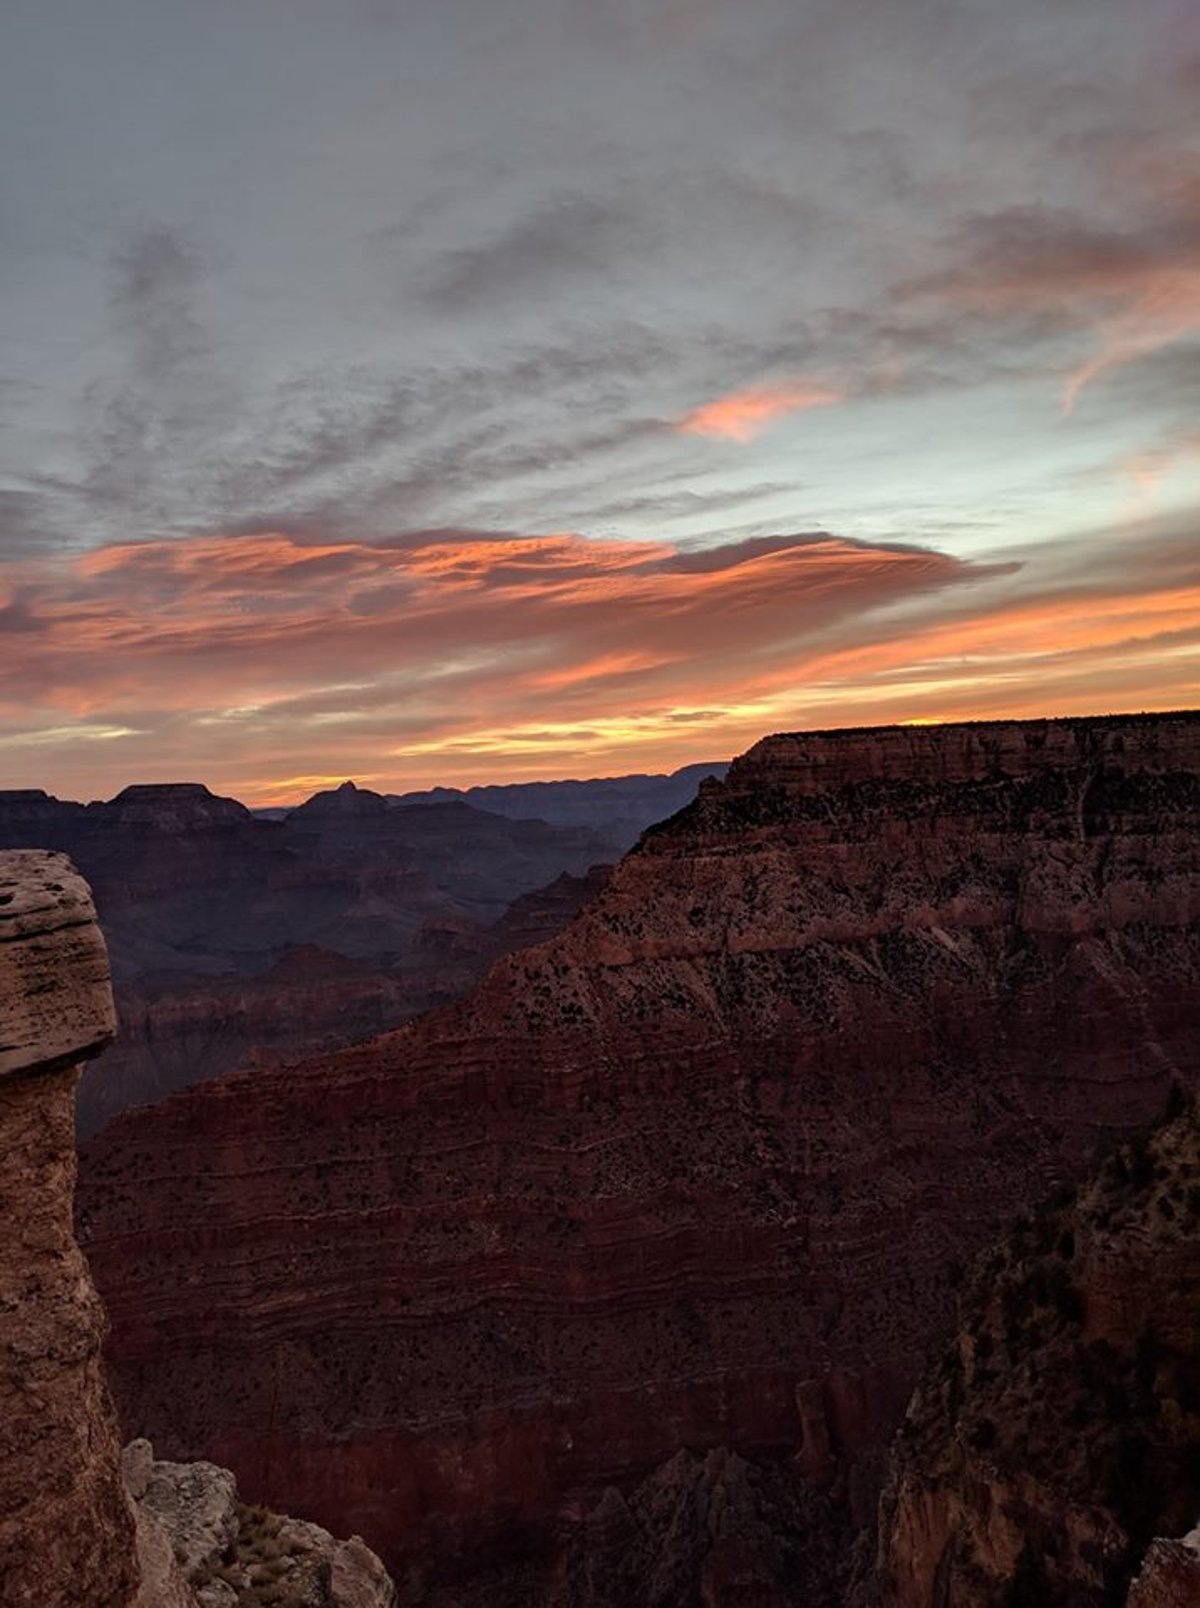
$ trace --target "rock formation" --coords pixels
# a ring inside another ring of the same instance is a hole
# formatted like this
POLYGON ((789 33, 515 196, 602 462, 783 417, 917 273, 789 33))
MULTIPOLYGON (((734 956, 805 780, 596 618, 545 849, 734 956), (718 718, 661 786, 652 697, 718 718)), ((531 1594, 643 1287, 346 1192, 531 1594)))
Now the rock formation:
POLYGON ((1129 1593, 1128 1608, 1194 1608, 1200 1601, 1200 1524, 1180 1539, 1154 1539, 1129 1593))
POLYGON ((175 1456, 211 1456, 276 1505, 361 1533, 391 1564, 428 1568, 427 1601, 503 1601, 483 1588, 516 1565, 552 1587, 563 1519, 593 1511, 608 1486, 629 1490, 686 1447, 698 1457, 720 1446, 753 1464, 800 1457, 806 1479, 874 1467, 929 1353, 953 1321, 950 1269, 987 1243, 1020 1206, 1083 1174, 1099 1149, 1161 1113, 1173 1085, 1194 1082, 1200 1038, 1200 718, 1188 715, 773 736, 625 858, 604 891, 559 938, 501 961, 468 999, 368 1043, 288 1067, 223 1080, 116 1122, 84 1151, 81 1226, 113 1317, 112 1380, 129 1425, 175 1456))
MULTIPOLYGON (((1186 1531, 1200 1509, 1200 1120, 1193 1108, 1158 1133, 1114 1154, 1093 1180, 1077 1192, 1064 1189, 973 1267, 963 1293, 955 1342, 915 1395, 898 1435, 880 1517, 880 1571, 884 1601, 893 1608, 925 1608, 938 1601, 960 1608, 996 1608, 1035 1603, 1042 1608, 1099 1608, 1120 1600, 1152 1538, 1186 1531)), ((1155 1540, 1130 1604, 1153 1601, 1176 1572, 1200 1571, 1187 1543, 1155 1540)))
POLYGON ((0 1601, 8 1608, 260 1608, 392 1608, 394 1590, 378 1559, 357 1538, 339 1544, 324 1529, 239 1505, 233 1475, 210 1466, 155 1463, 146 1441, 127 1448, 123 1459, 100 1359, 104 1314, 73 1233, 74 1097, 80 1059, 97 1053, 113 1036, 115 1017, 107 959, 88 888, 64 855, 37 851, 0 852, 0 1194, 0 1570, 0 1601))
POLYGON ((74 1098, 79 1062, 111 1040, 115 1022, 105 951, 86 886, 63 855, 7 852, 0 854, 0 1234, 0 1601, 12 1608, 119 1608, 131 1601, 137 1581, 131 1511, 120 1480, 117 1435, 100 1360, 103 1312, 73 1235, 72 1198, 75 1169, 74 1098))
POLYGON ((155 1460, 149 1441, 132 1442, 121 1456, 125 1482, 136 1507, 142 1589, 135 1608, 326 1608, 393 1608, 396 1592, 379 1559, 356 1537, 341 1543, 318 1525, 298 1521, 240 1501, 235 1479, 229 1471, 204 1462, 181 1464, 155 1460))

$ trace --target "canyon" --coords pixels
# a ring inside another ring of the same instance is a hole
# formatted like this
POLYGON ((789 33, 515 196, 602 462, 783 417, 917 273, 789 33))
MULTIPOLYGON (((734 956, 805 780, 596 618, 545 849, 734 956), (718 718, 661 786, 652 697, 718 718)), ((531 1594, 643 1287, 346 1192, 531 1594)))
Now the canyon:
MULTIPOLYGON (((147 1435, 169 1457, 213 1459, 272 1505, 359 1534, 391 1565, 414 1602, 688 1601, 660 1595, 614 1596, 587 1560, 654 1555, 653 1539, 704 1511, 711 1547, 691 1559, 705 1602, 800 1600, 763 1574, 764 1538, 824 1515, 836 1554, 837 1534, 871 1523, 886 1447, 933 1346, 954 1327, 954 1273, 1024 1206, 1081 1177, 1113 1141, 1159 1117, 1174 1092, 1194 1089, 1200 1047, 1200 717, 1192 714, 861 730, 764 738, 691 805, 645 835, 562 933, 500 959, 464 999, 354 1046, 235 1073, 124 1114, 82 1148, 78 1228, 111 1317, 110 1380, 127 1432, 147 1435)), ((814 1601, 836 1601, 848 1578, 846 1556, 825 1557, 811 1520, 781 1566, 792 1581, 809 1569, 814 1601)))
POLYGON ((672 815, 692 801, 701 782, 710 778, 722 779, 729 768, 726 762, 696 763, 667 774, 643 774, 579 780, 480 785, 462 789, 440 787, 388 797, 395 804, 418 804, 460 802, 514 819, 538 819, 553 825, 585 827, 603 832, 623 852, 631 849, 647 826, 672 815))
MULTIPOLYGON (((510 947, 546 938, 564 926, 595 889, 601 868, 627 847, 629 819, 615 817, 611 827, 510 818, 458 800, 405 804, 347 783, 269 821, 197 784, 134 785, 107 802, 84 805, 54 799, 37 790, 0 792, 0 848, 39 848, 67 852, 91 885, 112 958, 120 1030, 114 1045, 85 1070, 77 1102, 80 1132, 93 1133, 110 1115, 253 1060, 343 1044, 370 1035, 464 992, 510 947)), ((649 825, 663 786, 679 788, 673 778, 646 778, 657 785, 621 805, 649 825)), ((617 782, 602 783, 598 813, 617 782)), ((586 801, 593 784, 572 784, 586 801)))

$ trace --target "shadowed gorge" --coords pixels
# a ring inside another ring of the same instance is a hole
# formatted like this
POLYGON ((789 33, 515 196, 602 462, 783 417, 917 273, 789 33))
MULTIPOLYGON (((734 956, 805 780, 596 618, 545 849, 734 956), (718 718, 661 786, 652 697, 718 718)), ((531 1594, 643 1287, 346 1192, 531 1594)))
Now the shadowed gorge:
POLYGON ((78 1103, 81 1133, 92 1133, 112 1114, 256 1059, 336 1047, 367 1036, 466 992, 501 954, 558 932, 601 885, 607 868, 651 822, 693 797, 699 776, 725 767, 712 765, 678 773, 485 791, 501 812, 475 806, 446 789, 437 796, 393 800, 348 782, 267 820, 197 784, 133 785, 109 801, 85 805, 53 799, 40 790, 0 790, 0 847, 39 847, 69 852, 92 885, 113 964, 120 1029, 117 1042, 84 1074, 78 1103), (526 804, 541 804, 551 820, 540 820, 526 804))
MULTIPOLYGON (((989 1240, 1019 1206, 1080 1175, 1112 1139, 1159 1116, 1174 1084, 1194 1085, 1200 1027, 1200 717, 1187 714, 782 735, 765 739, 626 857, 601 895, 555 940, 504 959, 466 1000, 337 1054, 219 1080, 117 1120, 82 1152, 79 1227, 112 1318, 111 1379, 129 1433, 149 1433, 166 1456, 211 1456, 276 1505, 361 1534, 397 1568, 419 1569, 428 1601, 505 1600, 519 1558, 524 1590, 549 1593, 565 1558, 560 1528, 595 1510, 607 1485, 631 1487, 685 1448, 768 1460, 796 1457, 818 1482, 859 1468, 862 1499, 931 1345, 952 1323, 951 1267, 989 1240)), ((723 1465, 700 1478, 736 1490, 741 1475, 723 1465)))

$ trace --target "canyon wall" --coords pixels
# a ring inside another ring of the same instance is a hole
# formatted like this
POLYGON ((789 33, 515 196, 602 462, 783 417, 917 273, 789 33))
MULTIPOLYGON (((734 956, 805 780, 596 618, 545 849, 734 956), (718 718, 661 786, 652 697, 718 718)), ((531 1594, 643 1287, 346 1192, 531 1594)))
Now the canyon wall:
POLYGON ((723 1448, 757 1460, 798 1456, 812 1478, 879 1457, 934 1341, 953 1324, 952 1273, 1025 1203, 1082 1174, 1102 1146, 1160 1114, 1174 1084, 1194 1084, 1200 1044, 1200 719, 1183 715, 784 735, 765 739, 623 860, 606 889, 556 940, 504 959, 466 1000, 340 1053, 217 1081, 115 1122, 83 1151, 80 1226, 112 1316, 111 1377, 131 1430, 151 1435, 170 1456, 213 1456, 276 1504, 362 1535, 400 1568, 421 1568, 430 1603, 513 1565, 553 1576, 559 1528, 593 1512, 607 1486, 630 1490, 679 1451, 723 1448))

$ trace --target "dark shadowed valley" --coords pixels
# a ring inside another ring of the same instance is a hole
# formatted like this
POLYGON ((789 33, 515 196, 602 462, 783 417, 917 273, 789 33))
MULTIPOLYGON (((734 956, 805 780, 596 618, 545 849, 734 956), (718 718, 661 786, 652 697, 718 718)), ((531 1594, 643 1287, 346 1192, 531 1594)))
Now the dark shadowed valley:
POLYGON ((724 772, 718 764, 666 776, 484 790, 503 813, 452 797, 393 800, 346 783, 268 821, 196 784, 129 786, 110 802, 85 805, 60 801, 37 790, 0 792, 0 848, 37 847, 67 851, 92 885, 111 955, 121 1029, 117 1042, 86 1073, 79 1095, 80 1131, 89 1133, 115 1112, 233 1068, 246 1059, 345 1044, 465 992, 504 951, 548 938, 572 917, 644 828, 690 799, 700 776, 724 772), (549 820, 524 813, 524 805, 541 801, 549 820), (550 807, 560 791, 568 797, 564 809, 550 807))

